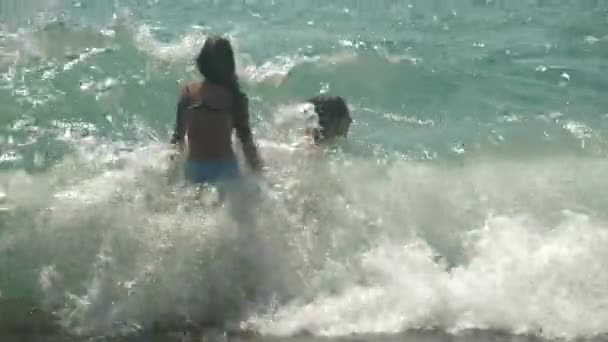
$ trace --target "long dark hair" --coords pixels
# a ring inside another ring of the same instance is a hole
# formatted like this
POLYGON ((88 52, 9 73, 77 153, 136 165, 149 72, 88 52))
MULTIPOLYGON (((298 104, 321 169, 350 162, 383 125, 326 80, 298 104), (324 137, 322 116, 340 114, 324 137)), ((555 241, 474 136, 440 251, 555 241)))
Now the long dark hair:
POLYGON ((238 100, 246 95, 241 90, 236 73, 236 66, 233 48, 229 40, 220 36, 211 36, 207 38, 196 59, 196 64, 199 71, 206 81, 216 84, 224 86, 234 94, 238 100))

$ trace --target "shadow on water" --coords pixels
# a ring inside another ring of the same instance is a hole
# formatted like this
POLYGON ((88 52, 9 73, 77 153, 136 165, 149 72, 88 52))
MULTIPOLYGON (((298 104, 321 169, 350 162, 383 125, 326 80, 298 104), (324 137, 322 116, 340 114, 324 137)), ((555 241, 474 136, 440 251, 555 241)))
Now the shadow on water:
MULTIPOLYGON (((399 334, 365 335, 355 335, 340 337, 318 337, 305 333, 289 337, 260 336, 252 332, 235 329, 224 330, 201 324, 179 322, 159 324, 144 332, 122 336, 78 336, 67 334, 60 329, 57 323, 51 315, 40 310, 24 301, 8 303, 0 301, 0 314, 3 319, 0 325, 0 340, 6 342, 76 342, 93 341, 116 342, 179 342, 202 341, 246 341, 259 342, 263 341, 276 342, 550 342, 559 340, 550 340, 535 336, 515 335, 498 331, 487 331, 475 330, 467 331, 456 334, 450 334, 440 330, 417 330, 399 334)), ((608 336, 599 336, 595 338, 580 339, 576 341, 595 342, 607 341, 608 336)))
MULTIPOLYGON (((170 342, 211 341, 294 342, 554 342, 562 340, 547 339, 536 336, 522 335, 516 335, 495 330, 486 331, 478 330, 469 330, 455 334, 451 334, 438 329, 420 330, 414 330, 397 334, 381 334, 353 335, 341 337, 317 337, 305 332, 289 337, 261 336, 252 331, 235 328, 220 328, 210 324, 169 320, 152 325, 150 329, 134 334, 126 334, 122 336, 75 336, 62 331, 54 316, 40 309, 35 303, 25 300, 0 300, 0 341, 7 342, 79 342, 92 341, 115 342, 170 342)), ((593 338, 579 339, 575 341, 586 342, 602 342, 608 340, 608 336, 603 335, 593 338)))

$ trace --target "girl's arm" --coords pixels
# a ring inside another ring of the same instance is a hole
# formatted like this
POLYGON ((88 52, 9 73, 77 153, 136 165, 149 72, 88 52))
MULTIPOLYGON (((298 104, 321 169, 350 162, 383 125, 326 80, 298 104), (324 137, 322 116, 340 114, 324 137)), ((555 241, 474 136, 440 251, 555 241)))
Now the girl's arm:
POLYGON ((185 115, 186 110, 190 105, 190 101, 189 96, 188 87, 187 85, 182 88, 179 98, 177 106, 176 115, 175 126, 171 141, 171 144, 176 145, 180 151, 183 151, 184 144, 184 140, 186 128, 186 119, 185 115))
POLYGON ((262 162, 257 147, 254 143, 250 125, 250 120, 248 98, 244 95, 238 99, 238 101, 235 112, 234 126, 238 137, 241 143, 244 155, 249 166, 252 170, 256 172, 260 171, 262 167, 262 162))

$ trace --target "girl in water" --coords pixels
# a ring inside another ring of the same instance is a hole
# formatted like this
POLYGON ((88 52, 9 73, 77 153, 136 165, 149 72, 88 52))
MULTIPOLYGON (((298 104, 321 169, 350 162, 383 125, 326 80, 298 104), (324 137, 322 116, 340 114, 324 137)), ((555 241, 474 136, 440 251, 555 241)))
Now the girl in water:
POLYGON ((236 74, 234 53, 230 42, 225 38, 214 36, 206 40, 196 60, 196 65, 204 80, 187 84, 182 88, 177 107, 176 121, 172 144, 177 145, 180 151, 186 154, 185 176, 188 180, 195 183, 204 183, 235 179, 240 176, 239 166, 232 145, 232 133, 234 129, 240 141, 246 161, 250 169, 256 173, 260 171, 262 165, 257 148, 253 140, 249 119, 248 97, 241 91, 236 74))

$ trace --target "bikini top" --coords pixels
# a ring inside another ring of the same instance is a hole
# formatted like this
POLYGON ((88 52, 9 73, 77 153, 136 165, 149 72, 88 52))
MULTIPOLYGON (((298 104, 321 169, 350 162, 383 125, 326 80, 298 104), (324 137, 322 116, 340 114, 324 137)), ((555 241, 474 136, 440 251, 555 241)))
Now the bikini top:
POLYGON ((232 131, 235 125, 234 105, 235 97, 229 90, 222 86, 206 83, 190 84, 185 89, 183 110, 180 118, 181 124, 181 137, 185 140, 188 150, 195 155, 202 157, 222 157, 232 154, 232 131))
POLYGON ((246 96, 232 91, 224 86, 203 82, 190 84, 184 88, 178 105, 175 129, 171 143, 183 142, 193 156, 203 158, 222 157, 233 153, 231 141, 232 130, 235 129, 239 140, 245 145, 247 151, 253 158, 255 153, 249 121, 248 100, 246 96))
POLYGON ((219 85, 204 82, 195 85, 195 89, 186 88, 187 96, 190 100, 190 104, 187 108, 186 119, 186 129, 188 137, 195 137, 199 135, 198 132, 207 130, 206 124, 211 124, 216 126, 212 128, 218 129, 223 128, 230 135, 233 127, 234 111, 234 95, 224 87, 219 85))

